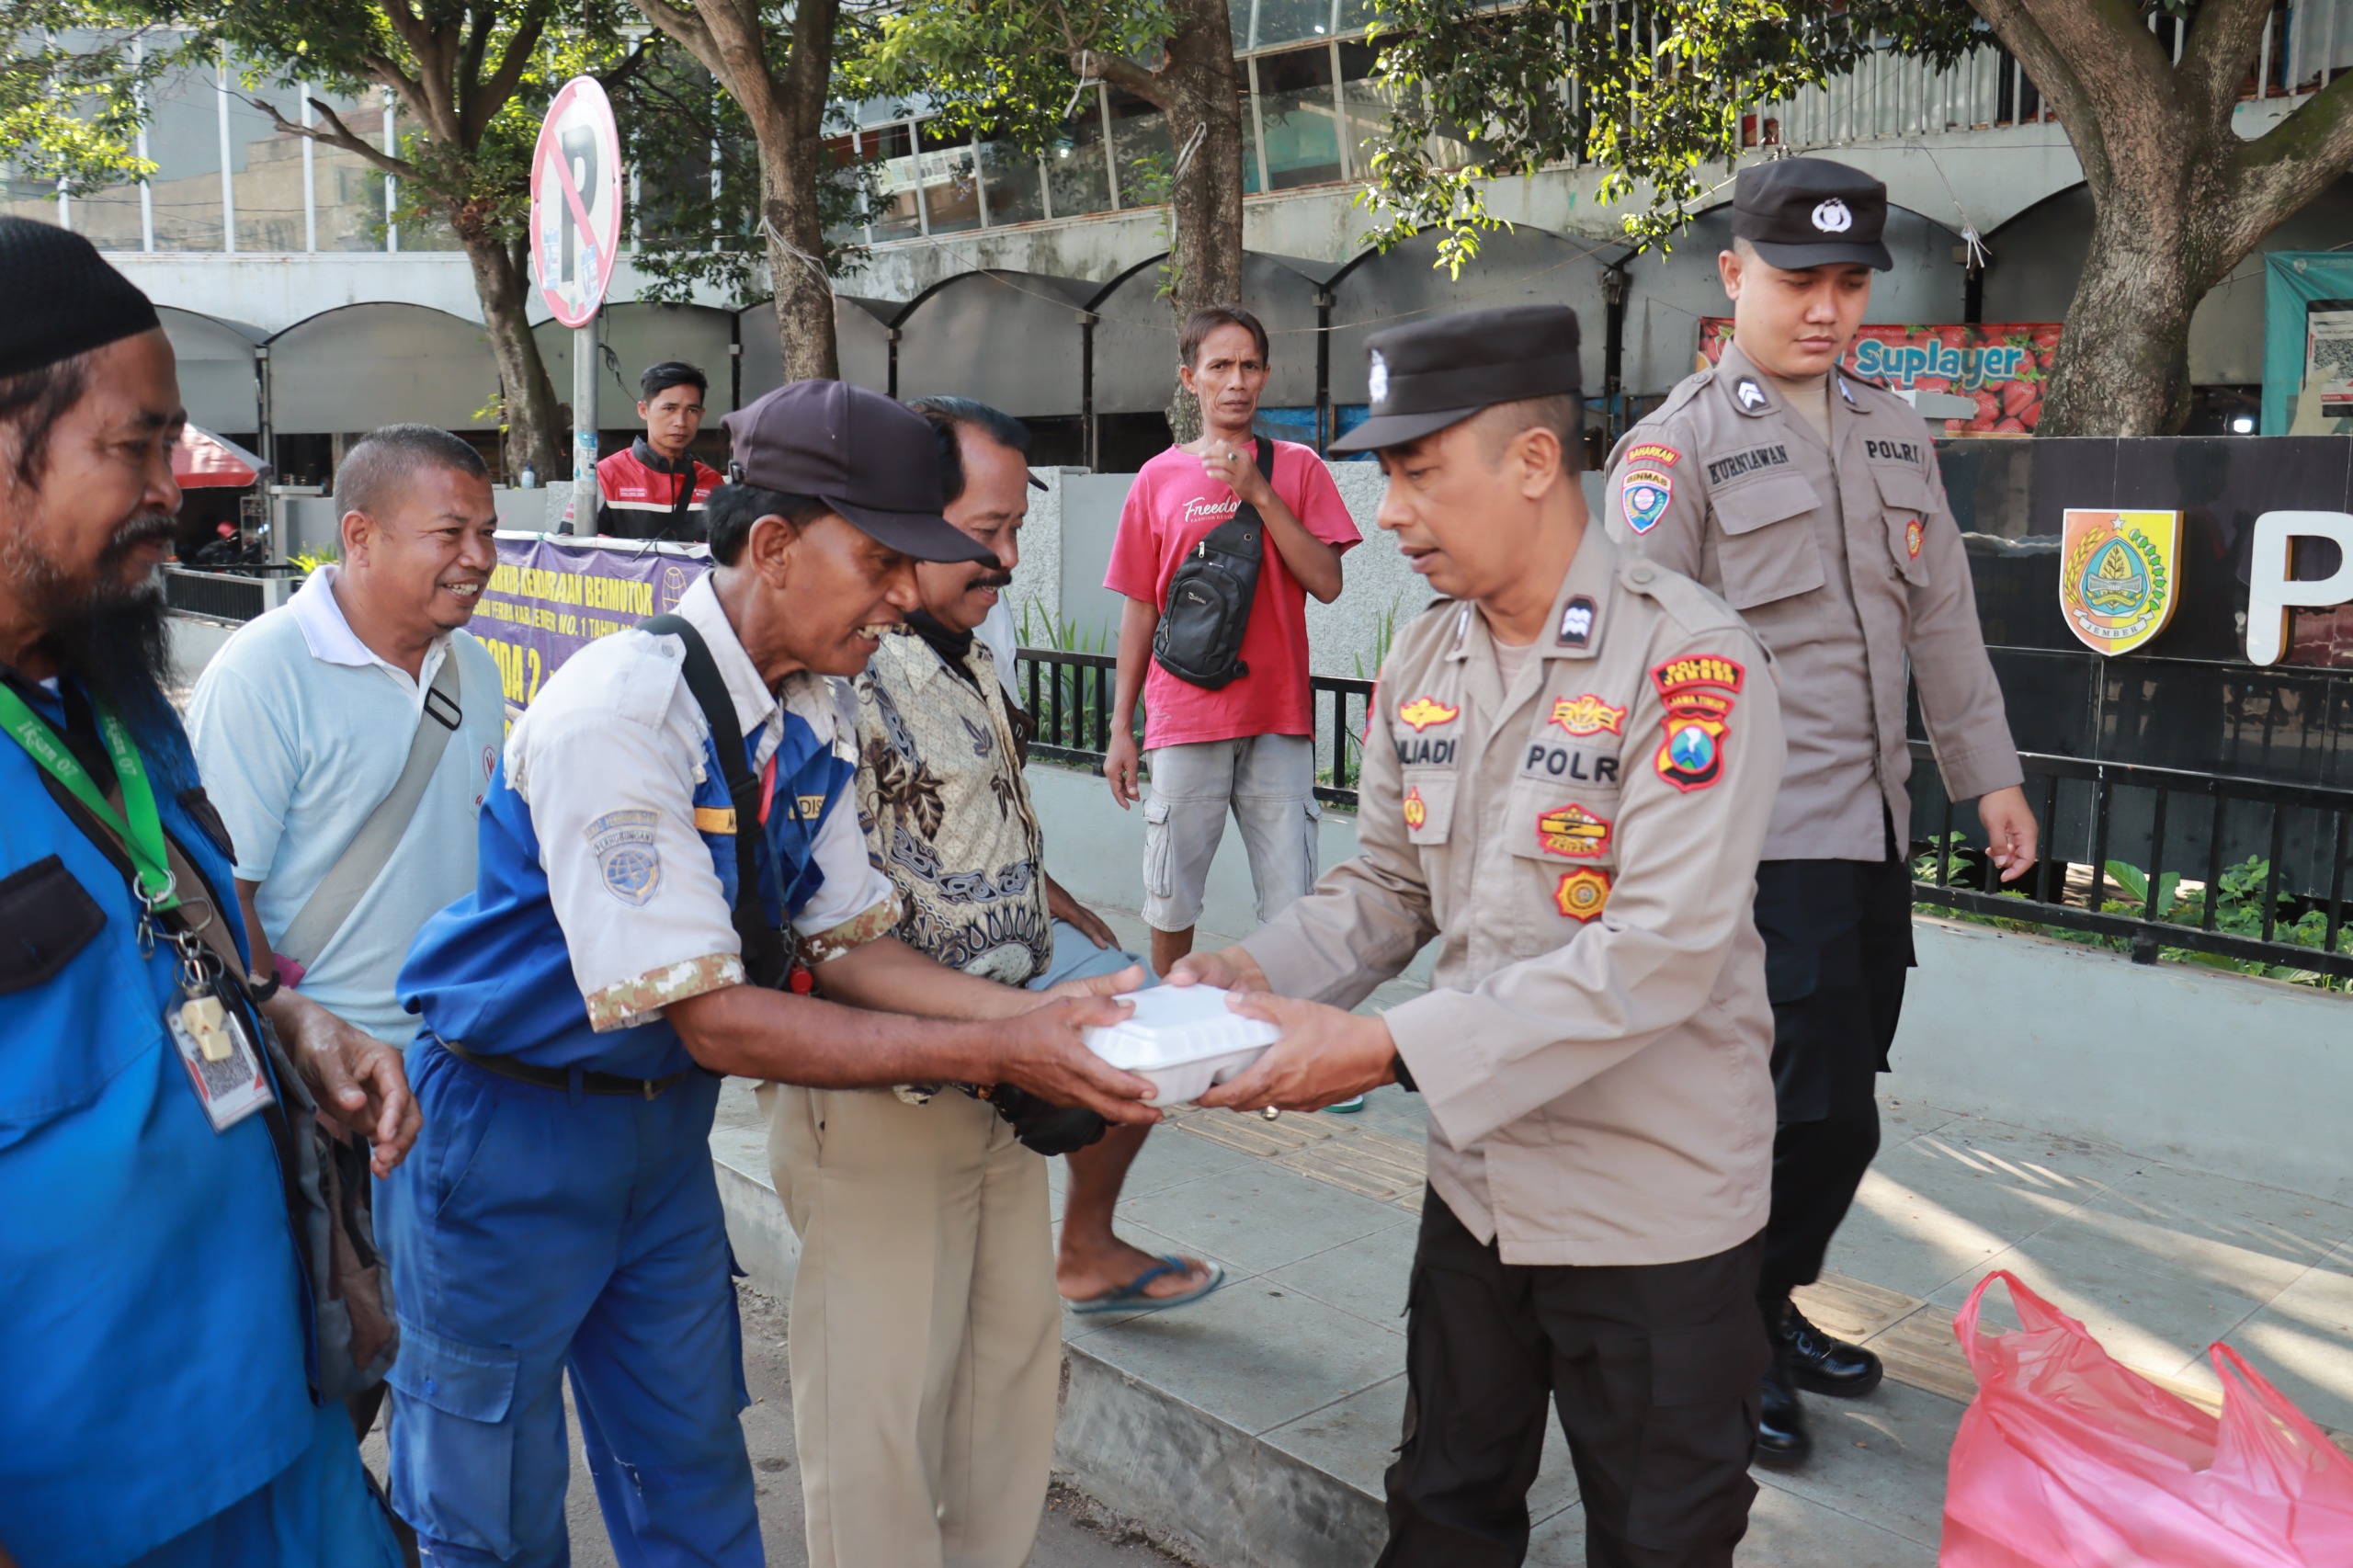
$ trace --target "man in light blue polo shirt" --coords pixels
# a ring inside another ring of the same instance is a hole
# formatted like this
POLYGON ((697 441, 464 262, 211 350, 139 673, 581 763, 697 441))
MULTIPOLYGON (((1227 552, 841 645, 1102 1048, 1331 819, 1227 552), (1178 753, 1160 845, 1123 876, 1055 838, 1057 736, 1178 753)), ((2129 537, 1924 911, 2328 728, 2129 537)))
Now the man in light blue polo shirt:
POLYGON ((343 561, 314 572, 289 604, 253 621, 222 649, 197 683, 188 722, 199 767, 236 848, 234 871, 260 977, 271 972, 358 1029, 399 1048, 412 1040, 417 1023, 394 999, 394 979, 413 938, 431 915, 473 889, 479 810, 504 739, 504 704, 498 672, 486 649, 464 630, 495 562, 491 476, 472 447, 438 427, 404 424, 378 430, 349 450, 336 476, 343 561), (378 824, 394 847, 341 918, 309 912, 323 882, 401 779, 421 733, 440 745, 405 824, 378 824))

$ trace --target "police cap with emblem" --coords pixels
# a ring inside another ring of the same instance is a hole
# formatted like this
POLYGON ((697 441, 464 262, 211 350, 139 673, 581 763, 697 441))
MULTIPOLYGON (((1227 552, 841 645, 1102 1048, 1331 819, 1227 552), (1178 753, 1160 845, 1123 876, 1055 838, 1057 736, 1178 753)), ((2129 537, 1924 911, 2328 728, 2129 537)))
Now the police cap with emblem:
POLYGON ((787 383, 728 415, 722 421, 733 446, 728 479, 774 492, 813 497, 878 541, 922 562, 995 562, 995 555, 945 519, 937 437, 924 417, 886 396, 833 380, 812 380, 787 383))
POLYGON ((1882 238, 1887 213, 1886 185, 1861 171, 1824 158, 1788 158, 1742 168, 1736 179, 1733 234, 1750 243, 1759 256, 1773 267, 1792 270, 1836 264, 1859 264, 1881 270, 1892 269, 1892 258, 1882 238))
POLYGON ((1540 303, 1431 317, 1374 334, 1368 339, 1370 417, 1327 449, 1336 454, 1366 451, 1409 442, 1460 422, 1493 404, 1581 392, 1578 324, 1573 309, 1540 303))

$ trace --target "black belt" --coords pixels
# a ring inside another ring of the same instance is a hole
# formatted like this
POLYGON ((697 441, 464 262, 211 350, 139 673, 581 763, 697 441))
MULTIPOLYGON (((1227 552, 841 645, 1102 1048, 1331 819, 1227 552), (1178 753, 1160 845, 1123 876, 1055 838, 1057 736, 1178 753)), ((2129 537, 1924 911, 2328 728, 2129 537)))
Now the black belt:
MULTIPOLYGON (((554 1090, 570 1092, 574 1083, 574 1070, 539 1067, 506 1057, 478 1054, 454 1040, 438 1040, 438 1045, 460 1061, 498 1076, 554 1090)), ((692 1075, 694 1068, 656 1078, 641 1078, 592 1071, 580 1071, 577 1075, 582 1093, 599 1096, 640 1097, 649 1101, 692 1075)))

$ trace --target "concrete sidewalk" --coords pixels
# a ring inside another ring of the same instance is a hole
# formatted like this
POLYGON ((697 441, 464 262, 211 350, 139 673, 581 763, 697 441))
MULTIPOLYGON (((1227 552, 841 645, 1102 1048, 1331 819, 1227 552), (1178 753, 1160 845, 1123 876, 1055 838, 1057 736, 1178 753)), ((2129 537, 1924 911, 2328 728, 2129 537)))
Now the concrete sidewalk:
MULTIPOLYGON (((1806 1309, 1825 1329, 1865 1340, 1888 1358, 1890 1381, 1861 1402, 1813 1401, 1816 1458, 1795 1475, 1763 1471, 1742 1564, 1927 1568, 1935 1562, 1947 1457, 1971 1383, 1951 1333, 1951 1312, 1989 1269, 2007 1268, 2083 1321, 2122 1360, 2197 1397, 2214 1392, 2202 1351, 2215 1338, 2230 1342, 2325 1426, 2353 1429, 2353 1208, 1896 1098, 1885 1102, 1883 1149, 1806 1309)), ((1066 1319, 1067 1380, 1057 1460, 1075 1485, 1209 1564, 1362 1565, 1375 1555, 1383 1532, 1380 1483, 1403 1419, 1404 1294, 1422 1191, 1423 1129, 1419 1101, 1392 1088, 1375 1092, 1363 1113, 1260 1119, 1179 1109, 1137 1161, 1120 1205, 1121 1233, 1142 1248, 1214 1257, 1229 1271, 1225 1290, 1172 1313, 1066 1319)), ((747 1090, 731 1084, 714 1143, 739 1254, 757 1281, 780 1290, 794 1247, 767 1179, 761 1129, 747 1090)), ((1563 1568, 1584 1562, 1575 1482, 1555 1428, 1531 1503, 1537 1524, 1529 1562, 1563 1568)), ((1141 934, 1131 916, 1104 912, 1131 942, 1141 934)))

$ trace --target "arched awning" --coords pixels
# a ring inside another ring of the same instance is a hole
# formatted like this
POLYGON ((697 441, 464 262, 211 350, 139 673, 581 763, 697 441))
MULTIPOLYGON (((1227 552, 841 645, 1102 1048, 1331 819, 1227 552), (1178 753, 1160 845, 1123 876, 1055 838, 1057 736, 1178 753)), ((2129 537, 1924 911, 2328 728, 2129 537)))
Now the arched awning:
POLYGON ((171 306, 158 305, 155 310, 175 352, 181 396, 191 421, 210 428, 245 432, 261 430, 257 347, 267 336, 260 329, 171 306))
MULTIPOLYGON (((836 361, 842 381, 879 392, 889 392, 890 322, 905 308, 903 302, 835 295, 836 361)), ((782 384, 782 353, 772 300, 740 312, 737 327, 742 347, 742 400, 746 403, 782 384)))
POLYGON ((270 464, 246 448, 191 423, 184 426, 171 455, 174 477, 183 490, 220 488, 242 488, 252 485, 270 472, 270 464))
POLYGON ((1083 334, 1080 318, 1101 286, 1082 280, 1026 272, 989 270, 955 275, 919 294, 898 317, 898 395, 904 400, 943 394, 977 398, 1018 417, 1074 416, 1083 410, 1083 334))
MULTIPOLYGON (((1168 406, 1175 383, 1180 326, 1167 299, 1161 297, 1165 252, 1134 265, 1100 290, 1091 306, 1102 319, 1095 330, 1095 408, 1100 414, 1158 413, 1168 406)), ((1260 319, 1269 334, 1273 369, 1261 401, 1267 407, 1308 407, 1316 403, 1316 290, 1339 267, 1246 251, 1243 259, 1243 304, 1260 319)))
POLYGON ((279 434, 362 433, 388 424, 415 421, 455 431, 496 429, 499 379, 485 332, 481 325, 428 307, 404 303, 371 302, 341 307, 301 320, 269 340, 273 429, 279 434))
MULTIPOLYGON (((666 361, 684 361, 703 369, 710 382, 704 400, 708 424, 734 409, 733 357, 735 327, 733 312, 705 306, 624 302, 607 305, 598 317, 606 366, 598 384, 598 425, 608 429, 635 425, 635 405, 640 400, 639 376, 651 365, 666 361)), ((574 331, 551 319, 532 329, 560 403, 572 401, 574 331)))

